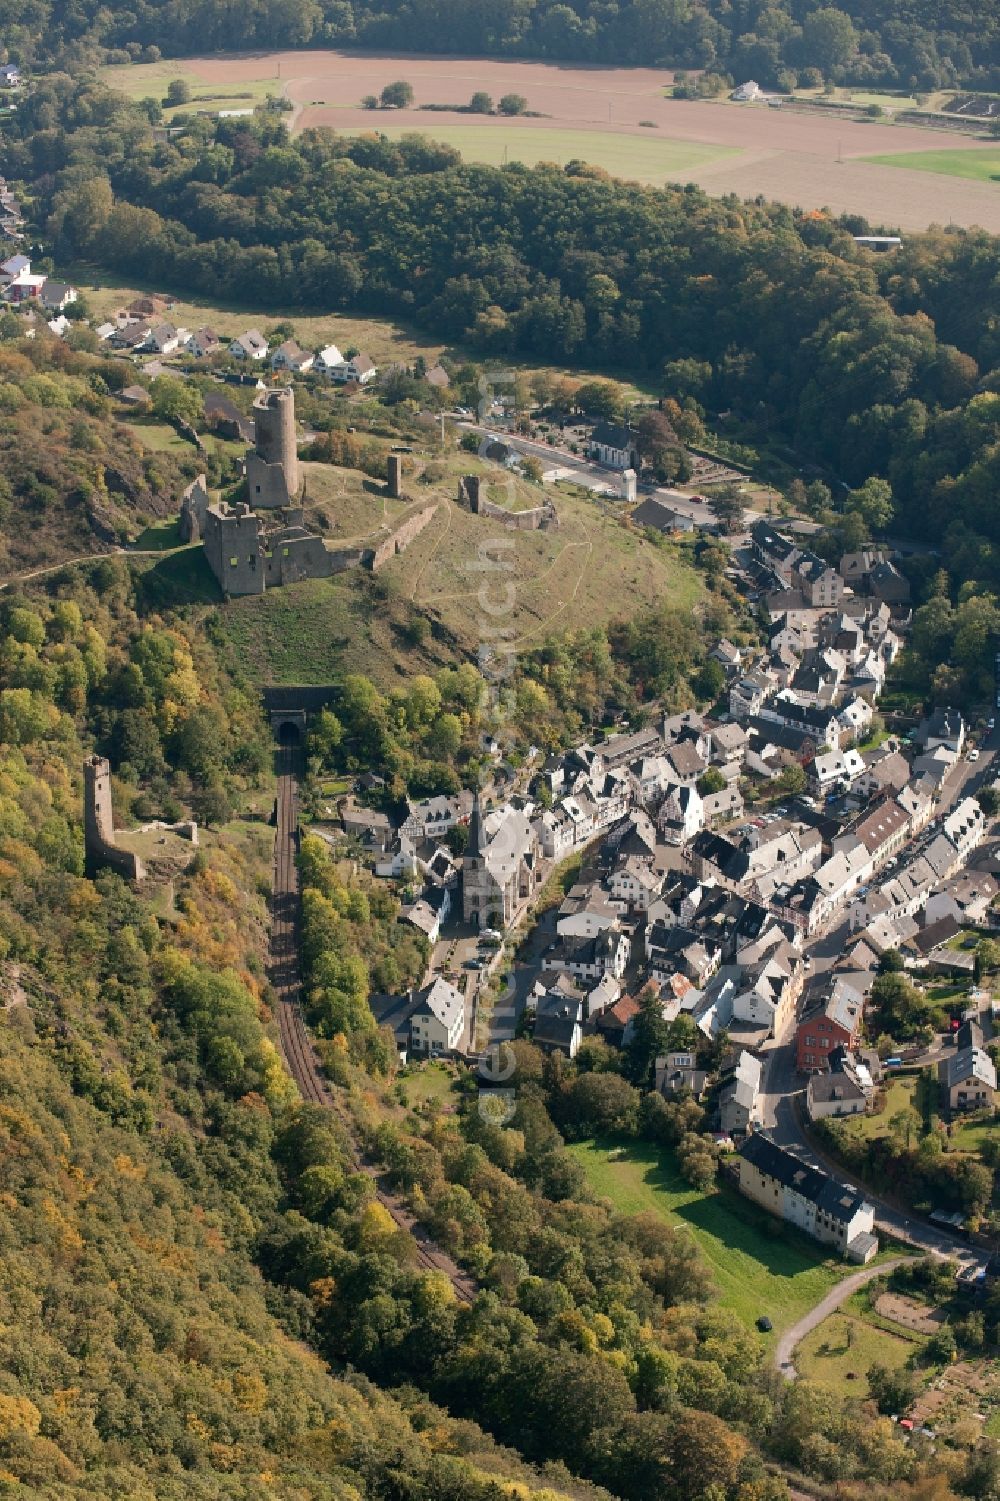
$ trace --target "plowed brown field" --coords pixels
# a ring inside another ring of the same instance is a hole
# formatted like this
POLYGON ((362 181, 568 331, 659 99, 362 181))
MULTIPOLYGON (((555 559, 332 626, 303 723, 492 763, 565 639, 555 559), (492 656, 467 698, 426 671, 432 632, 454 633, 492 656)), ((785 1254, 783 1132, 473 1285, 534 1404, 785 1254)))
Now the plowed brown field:
MULTIPOLYGON (((943 138, 935 131, 884 122, 859 122, 763 105, 677 101, 667 98, 670 70, 610 68, 474 58, 319 51, 239 55, 151 65, 160 73, 173 66, 186 77, 228 90, 270 77, 295 105, 294 128, 322 125, 353 132, 370 129, 440 131, 449 140, 460 126, 465 155, 495 160, 502 154, 487 132, 513 132, 512 121, 451 111, 421 111, 421 104, 466 104, 474 91, 522 94, 542 118, 518 118, 511 157, 545 156, 545 132, 585 131, 589 153, 595 132, 643 138, 634 176, 649 181, 695 181, 713 194, 762 195, 805 208, 864 214, 875 225, 919 230, 933 223, 976 224, 1000 234, 1000 184, 939 176, 858 160, 877 153, 926 152, 943 138), (408 110, 368 112, 360 107, 361 98, 402 77, 414 87, 414 107, 408 110), (721 156, 698 154, 658 172, 650 164, 649 144, 655 141, 729 149, 721 156), (538 153, 526 152, 527 131, 539 131, 538 153)), ((143 67, 120 70, 135 96, 143 67)), ((948 135, 949 150, 976 149, 978 143, 948 135)), ((621 142, 616 139, 613 157, 617 171, 621 142)))

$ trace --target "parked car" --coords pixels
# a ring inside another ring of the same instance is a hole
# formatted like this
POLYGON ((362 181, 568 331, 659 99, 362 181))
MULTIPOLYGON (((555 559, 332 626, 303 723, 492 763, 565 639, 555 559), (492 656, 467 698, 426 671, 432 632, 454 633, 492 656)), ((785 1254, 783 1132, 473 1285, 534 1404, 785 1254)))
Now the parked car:
POLYGON ((971 763, 977 762, 980 757, 980 752, 978 748, 972 748, 968 753, 968 761, 971 763))

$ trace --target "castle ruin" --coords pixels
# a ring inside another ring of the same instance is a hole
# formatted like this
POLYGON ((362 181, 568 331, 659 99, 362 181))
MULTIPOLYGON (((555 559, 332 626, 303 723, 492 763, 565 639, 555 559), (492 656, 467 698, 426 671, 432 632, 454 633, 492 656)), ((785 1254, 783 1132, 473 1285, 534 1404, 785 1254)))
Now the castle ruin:
MULTIPOLYGON (((197 477, 183 492, 178 523, 179 539, 184 543, 203 542, 205 558, 225 596, 263 594, 267 589, 308 579, 330 577, 358 565, 374 571, 404 550, 429 522, 438 508, 434 504, 406 517, 395 530, 368 546, 331 547, 305 525, 304 510, 297 498, 304 489, 295 444, 294 392, 289 387, 262 392, 255 402, 256 447, 246 457, 246 499, 212 503, 204 474, 197 477)), ((388 492, 397 497, 402 493, 402 464, 398 455, 391 455, 388 466, 388 492)))
POLYGON ((107 866, 129 880, 138 882, 144 879, 145 870, 142 860, 133 852, 117 846, 114 830, 110 764, 107 759, 93 754, 84 761, 84 813, 85 867, 87 875, 91 877, 107 866))

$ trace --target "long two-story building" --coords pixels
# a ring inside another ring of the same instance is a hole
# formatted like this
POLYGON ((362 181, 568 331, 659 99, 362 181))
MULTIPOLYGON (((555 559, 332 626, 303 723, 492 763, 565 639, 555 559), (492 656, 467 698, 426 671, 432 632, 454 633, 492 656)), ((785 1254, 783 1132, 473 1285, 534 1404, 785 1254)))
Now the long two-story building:
POLYGON ((788 1222, 820 1242, 835 1246, 846 1259, 863 1264, 873 1259, 878 1252, 878 1240, 874 1230, 874 1208, 857 1189, 844 1185, 772 1141, 765 1132, 753 1132, 745 1141, 739 1152, 739 1181, 741 1192, 772 1214, 788 1222))

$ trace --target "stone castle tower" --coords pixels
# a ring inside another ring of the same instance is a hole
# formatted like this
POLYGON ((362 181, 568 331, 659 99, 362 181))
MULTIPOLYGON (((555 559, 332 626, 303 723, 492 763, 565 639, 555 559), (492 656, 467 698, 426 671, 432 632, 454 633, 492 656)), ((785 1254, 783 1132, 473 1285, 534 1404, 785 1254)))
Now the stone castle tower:
POLYGON ((117 847, 115 838, 109 761, 93 754, 84 761, 84 823, 86 872, 91 877, 102 867, 110 867, 129 880, 141 881, 145 873, 141 859, 131 851, 117 847))
POLYGON ((246 469, 249 502, 254 509, 281 508, 295 504, 300 492, 301 480, 296 441, 294 393, 289 386, 261 392, 253 404, 256 437, 255 449, 247 454, 246 469))

